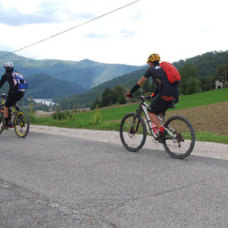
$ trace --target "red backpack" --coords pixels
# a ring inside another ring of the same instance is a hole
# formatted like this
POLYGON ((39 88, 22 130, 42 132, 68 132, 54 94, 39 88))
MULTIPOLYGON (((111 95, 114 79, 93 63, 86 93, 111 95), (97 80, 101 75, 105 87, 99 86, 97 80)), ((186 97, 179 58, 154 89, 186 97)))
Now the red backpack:
POLYGON ((161 62, 160 65, 163 69, 165 72, 169 82, 174 85, 178 85, 180 83, 181 79, 181 77, 178 71, 171 63, 165 62, 161 62))

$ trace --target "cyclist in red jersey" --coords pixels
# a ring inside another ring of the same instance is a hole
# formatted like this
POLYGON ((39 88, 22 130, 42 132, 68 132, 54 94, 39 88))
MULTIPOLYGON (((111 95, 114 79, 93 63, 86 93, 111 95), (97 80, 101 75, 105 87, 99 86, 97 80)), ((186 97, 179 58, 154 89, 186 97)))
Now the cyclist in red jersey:
POLYGON ((159 114, 164 114, 168 108, 169 108, 173 105, 173 101, 178 102, 179 93, 178 86, 174 85, 169 82, 165 72, 159 64, 160 58, 161 57, 157 54, 151 54, 148 58, 147 63, 149 67, 145 73, 137 83, 132 88, 129 93, 125 94, 129 98, 133 98, 132 94, 140 88, 150 76, 154 82, 156 86, 155 92, 151 94, 153 98, 148 110, 151 121, 154 122, 159 130, 159 136, 163 137, 166 134, 165 129, 161 124, 157 116, 159 114))

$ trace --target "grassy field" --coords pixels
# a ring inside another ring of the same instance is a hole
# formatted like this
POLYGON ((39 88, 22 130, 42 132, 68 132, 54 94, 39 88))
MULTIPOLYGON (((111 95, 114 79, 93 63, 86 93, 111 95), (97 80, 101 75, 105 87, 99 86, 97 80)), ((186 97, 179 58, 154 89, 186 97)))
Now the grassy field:
MULTIPOLYGON (((197 140, 204 141, 210 141, 224 143, 228 143, 228 131, 226 130, 226 126, 228 129, 227 123, 222 122, 223 120, 226 121, 228 115, 227 111, 228 107, 228 88, 216 90, 185 96, 181 96, 178 104, 177 104, 175 109, 168 112, 168 116, 178 114, 186 116, 192 123, 197 133, 197 140), (215 123, 221 124, 218 129, 213 127, 208 128, 208 123, 215 123), (222 103, 223 105, 217 104, 222 103), (212 114, 216 113, 216 115, 212 114)), ((53 126, 72 128, 82 128, 104 130, 119 130, 120 122, 124 115, 130 112, 134 112, 138 106, 138 104, 126 104, 128 105, 123 105, 108 107, 109 108, 100 109, 101 119, 100 123, 95 123, 92 118, 95 112, 96 111, 80 112, 74 113, 71 119, 62 121, 56 120, 52 118, 48 118, 36 117, 31 123, 53 126)))

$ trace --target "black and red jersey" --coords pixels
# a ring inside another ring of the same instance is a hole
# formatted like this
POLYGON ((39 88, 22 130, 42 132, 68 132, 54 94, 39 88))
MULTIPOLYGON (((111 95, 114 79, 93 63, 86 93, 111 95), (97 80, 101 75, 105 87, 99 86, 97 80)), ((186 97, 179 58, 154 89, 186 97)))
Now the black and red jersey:
POLYGON ((173 99, 178 99, 179 93, 179 91, 178 86, 174 85, 173 85, 169 82, 165 72, 159 64, 153 64, 155 65, 151 67, 145 72, 144 77, 148 78, 151 77, 152 77, 156 87, 156 92, 161 96, 171 96, 175 98, 173 99))

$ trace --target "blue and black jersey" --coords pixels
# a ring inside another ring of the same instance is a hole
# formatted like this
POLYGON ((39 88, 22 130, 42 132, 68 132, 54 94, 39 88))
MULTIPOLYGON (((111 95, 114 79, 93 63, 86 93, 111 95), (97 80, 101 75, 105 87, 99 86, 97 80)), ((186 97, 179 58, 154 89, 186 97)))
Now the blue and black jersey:
POLYGON ((0 89, 4 84, 6 81, 7 81, 9 85, 9 93, 13 93, 16 92, 14 84, 12 75, 13 71, 7 71, 6 73, 2 75, 0 82, 0 89))

